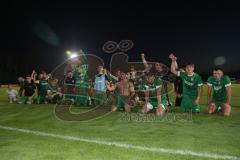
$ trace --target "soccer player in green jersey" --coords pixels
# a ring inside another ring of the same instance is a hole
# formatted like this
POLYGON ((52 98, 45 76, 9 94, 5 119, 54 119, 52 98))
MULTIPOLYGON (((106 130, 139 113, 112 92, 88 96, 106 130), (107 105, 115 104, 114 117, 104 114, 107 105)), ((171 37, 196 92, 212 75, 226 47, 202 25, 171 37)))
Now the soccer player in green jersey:
POLYGON ((145 113, 149 112, 151 110, 156 110, 156 115, 159 116, 163 116, 164 113, 166 109, 167 103, 166 95, 165 90, 164 90, 162 81, 158 78, 156 78, 155 73, 150 70, 151 71, 147 73, 146 81, 144 85, 145 87, 145 104, 142 109, 142 112, 145 113))
POLYGON ((175 74, 176 75, 181 77, 183 81, 183 98, 181 103, 181 107, 180 107, 183 112, 186 112, 190 110, 191 108, 194 113, 199 113, 200 111, 200 107, 199 102, 201 97, 202 91, 202 80, 200 76, 196 73, 194 71, 194 64, 190 63, 186 65, 185 70, 185 72, 177 71, 177 57, 176 57, 172 54, 168 57, 172 60, 171 67, 171 72, 175 74))
MULTIPOLYGON (((38 81, 37 82, 35 75, 33 79, 35 80, 33 81, 39 85, 39 87, 37 99, 37 103, 40 104, 44 102, 45 103, 46 103, 45 99, 47 94, 48 89, 49 91, 49 86, 48 79, 49 77, 45 71, 42 71, 41 75, 42 73, 42 75, 38 81)), ((35 73, 35 71, 32 72, 35 73)))
POLYGON ((145 68, 145 71, 149 71, 150 70, 155 69, 156 73, 156 78, 161 78, 159 79, 163 80, 163 83, 167 99, 167 106, 171 107, 172 105, 172 104, 169 97, 170 97, 168 92, 170 85, 168 85, 170 81, 169 80, 169 70, 166 66, 161 63, 158 62, 152 63, 149 64, 145 58, 145 54, 143 53, 141 53, 141 56, 142 62, 145 68), (153 66, 151 65, 153 64, 153 66))
POLYGON ((231 82, 230 78, 226 75, 224 75, 222 70, 219 68, 215 68, 213 72, 213 76, 210 76, 207 81, 208 89, 207 95, 208 101, 208 108, 207 110, 210 115, 216 111, 222 111, 224 116, 229 116, 231 111, 231 108, 230 103, 232 94, 231 87, 231 82))
POLYGON ((77 93, 75 101, 77 105, 87 105, 88 98, 87 91, 89 84, 88 85, 89 78, 87 74, 88 74, 88 64, 81 64, 73 68, 73 76, 75 77, 76 83, 76 88, 77 93))

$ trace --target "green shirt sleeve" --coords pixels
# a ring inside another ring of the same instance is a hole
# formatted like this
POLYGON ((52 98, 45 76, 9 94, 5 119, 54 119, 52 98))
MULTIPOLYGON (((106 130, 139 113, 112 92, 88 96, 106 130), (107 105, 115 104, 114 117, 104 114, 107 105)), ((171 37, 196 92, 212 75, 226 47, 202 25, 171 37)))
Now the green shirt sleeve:
POLYGON ((214 85, 213 84, 212 77, 209 77, 207 81, 207 85, 210 86, 214 85))
POLYGON ((155 83, 156 88, 157 88, 161 87, 163 82, 162 81, 161 79, 157 79, 156 84, 155 83))
POLYGON ((183 78, 187 75, 185 74, 187 73, 179 71, 179 75, 177 76, 181 76, 179 77, 183 78))
POLYGON ((231 81, 229 77, 230 76, 225 76, 224 79, 224 83, 225 87, 231 86, 231 81))
POLYGON ((198 75, 197 80, 197 84, 198 86, 202 86, 203 85, 201 76, 198 75))

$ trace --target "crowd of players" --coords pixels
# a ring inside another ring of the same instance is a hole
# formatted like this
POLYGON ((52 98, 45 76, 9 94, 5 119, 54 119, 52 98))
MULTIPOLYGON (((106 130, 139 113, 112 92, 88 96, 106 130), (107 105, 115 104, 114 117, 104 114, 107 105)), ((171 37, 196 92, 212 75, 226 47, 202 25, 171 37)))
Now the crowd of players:
POLYGON ((16 102, 20 104, 30 104, 34 103, 38 104, 45 103, 45 104, 52 103, 56 103, 60 101, 63 97, 62 90, 58 85, 58 80, 50 77, 51 76, 44 71, 42 71, 39 75, 33 70, 32 74, 31 75, 27 75, 25 78, 21 77, 18 78, 19 90, 19 91, 14 90, 12 85, 8 85, 8 88, 6 92, 10 103, 16 102))
MULTIPOLYGON (((202 93, 202 80, 200 75, 194 72, 194 64, 188 63, 184 68, 179 68, 177 62, 177 57, 172 54, 168 57, 171 59, 171 74, 175 75, 175 78, 167 79, 166 78, 166 73, 163 74, 163 65, 159 63, 150 64, 145 58, 145 54, 141 54, 142 63, 144 67, 144 70, 138 71, 132 65, 126 73, 126 71, 116 70, 114 75, 110 73, 101 65, 97 66, 98 73, 93 79, 89 78, 86 64, 80 64, 67 70, 65 74, 64 85, 60 86, 57 79, 43 71, 38 75, 34 70, 31 75, 25 77, 19 77, 18 80, 20 88, 18 92, 10 85, 8 86, 7 93, 10 103, 15 102, 21 104, 30 104, 34 103, 38 104, 45 103, 45 104, 52 103, 54 104, 59 103, 63 100, 70 99, 76 105, 92 106, 101 105, 110 105, 112 111, 123 110, 130 113, 134 107, 140 107, 141 112, 146 113, 151 111, 155 112, 157 116, 162 116, 172 105, 169 99, 169 91, 172 86, 174 86, 176 100, 175 102, 175 106, 180 106, 181 111, 186 112, 191 111, 195 113, 199 113, 201 107, 199 103, 202 93)), ((210 114, 217 112, 222 112, 224 116, 229 116, 231 111, 231 82, 229 77, 223 74, 223 71, 219 68, 215 68, 213 71, 213 75, 208 78, 207 83, 208 88, 207 95, 207 112, 210 114)), ((167 75, 168 78, 173 76, 167 75)))

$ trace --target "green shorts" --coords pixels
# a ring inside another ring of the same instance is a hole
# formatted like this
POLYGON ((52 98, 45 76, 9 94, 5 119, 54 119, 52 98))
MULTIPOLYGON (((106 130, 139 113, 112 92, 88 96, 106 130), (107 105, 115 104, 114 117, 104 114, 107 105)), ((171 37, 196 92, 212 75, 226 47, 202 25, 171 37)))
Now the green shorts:
POLYGON ((125 108, 125 105, 128 98, 128 96, 123 96, 117 95, 116 104, 115 104, 118 109, 125 108))
POLYGON ((87 105, 88 100, 88 96, 84 95, 86 96, 82 95, 77 95, 75 101, 76 104, 79 105, 87 105))
POLYGON ((39 104, 44 103, 45 99, 45 97, 46 95, 39 94, 36 99, 38 105, 39 104))
POLYGON ((20 97, 18 102, 22 104, 31 103, 33 102, 32 98, 31 100, 30 97, 22 96, 24 97, 20 97))
POLYGON ((107 98, 106 93, 100 93, 102 94, 98 94, 94 95, 93 99, 94 105, 103 105, 108 103, 108 102, 107 98))
POLYGON ((77 94, 75 98, 75 101, 76 105, 87 105, 88 99, 87 90, 86 86, 83 85, 87 83, 83 82, 79 82, 78 85, 77 90, 77 94))
POLYGON ((227 102, 225 101, 227 100, 214 100, 213 98, 213 102, 214 102, 217 109, 222 107, 223 103, 227 102))
MULTIPOLYGON (((157 98, 151 98, 150 97, 149 102, 153 107, 152 109, 156 109, 158 107, 158 103, 157 98)), ((166 98, 162 98, 161 101, 162 107, 163 105, 164 110, 166 110, 167 102, 166 98)))
POLYGON ((200 107, 202 106, 198 105, 195 105, 194 102, 195 99, 194 98, 190 98, 185 96, 186 97, 183 97, 180 108, 182 112, 188 112, 191 108, 194 113, 199 112, 200 112, 200 107))

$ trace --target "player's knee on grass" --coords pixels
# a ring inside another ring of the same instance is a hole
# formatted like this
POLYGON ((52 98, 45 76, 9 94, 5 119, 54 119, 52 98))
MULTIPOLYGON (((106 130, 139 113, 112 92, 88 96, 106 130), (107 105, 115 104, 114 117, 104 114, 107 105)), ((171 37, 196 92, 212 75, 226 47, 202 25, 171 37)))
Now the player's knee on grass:
POLYGON ((215 103, 213 102, 211 102, 208 107, 208 114, 211 114, 215 111, 216 107, 215 103))
POLYGON ((228 104, 224 103, 222 107, 223 109, 223 115, 226 116, 230 116, 231 110, 231 106, 228 104))
POLYGON ((180 110, 183 112, 187 112, 189 109, 191 105, 191 103, 189 99, 187 98, 183 98, 180 106, 180 110))
POLYGON ((18 102, 18 104, 23 104, 27 103, 28 99, 28 97, 23 96, 22 98, 21 96, 18 102))
POLYGON ((195 105, 194 102, 194 98, 190 99, 192 98, 183 98, 183 100, 182 100, 180 108, 182 112, 187 112, 192 111, 194 113, 199 113, 200 111, 201 106, 199 105, 195 105))
POLYGON ((144 106, 143 104, 142 113, 146 113, 150 111, 150 110, 147 105, 146 103, 144 106))
POLYGON ((27 104, 32 104, 32 102, 31 101, 27 101, 27 104))
POLYGON ((199 105, 193 105, 192 108, 193 113, 200 113, 200 110, 201 106, 199 105))
POLYGON ((156 115, 159 116, 163 116, 163 115, 165 111, 165 106, 164 108, 163 104, 159 105, 156 109, 156 115))
POLYGON ((111 110, 112 112, 116 112, 117 110, 117 106, 113 105, 112 104, 111 110))
POLYGON ((131 106, 130 105, 126 103, 124 107, 125 107, 125 111, 127 112, 131 112, 131 106))

